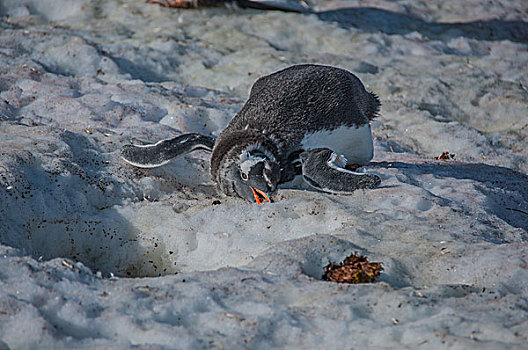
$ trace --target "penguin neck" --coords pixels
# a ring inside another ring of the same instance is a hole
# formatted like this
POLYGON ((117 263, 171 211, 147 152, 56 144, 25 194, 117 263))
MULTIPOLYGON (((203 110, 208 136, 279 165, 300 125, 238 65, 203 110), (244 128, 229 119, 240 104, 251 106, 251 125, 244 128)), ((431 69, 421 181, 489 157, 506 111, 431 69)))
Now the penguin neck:
POLYGON ((259 157, 268 159, 272 161, 276 162, 278 158, 278 148, 275 142, 261 131, 252 129, 247 129, 229 132, 225 135, 220 135, 216 143, 211 156, 211 165, 210 169, 213 180, 218 182, 218 178, 221 168, 226 168, 233 162, 240 162, 243 157, 259 157))

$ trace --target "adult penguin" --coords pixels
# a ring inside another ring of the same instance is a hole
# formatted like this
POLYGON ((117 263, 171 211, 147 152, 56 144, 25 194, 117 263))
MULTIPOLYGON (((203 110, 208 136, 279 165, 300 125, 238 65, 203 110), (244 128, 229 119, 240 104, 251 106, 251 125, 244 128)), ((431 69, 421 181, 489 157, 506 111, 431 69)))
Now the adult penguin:
POLYGON ((352 171, 358 167, 366 164, 374 157, 370 121, 378 115, 380 104, 378 98, 366 90, 360 80, 350 72, 336 67, 317 65, 296 65, 258 79, 252 88, 247 102, 216 139, 201 134, 184 134, 172 139, 145 146, 127 145, 122 149, 122 157, 130 164, 141 167, 151 167, 163 165, 176 156, 198 149, 212 150, 210 169, 212 177, 222 192, 231 196, 235 195, 260 204, 265 201, 270 201, 279 184, 290 181, 297 175, 302 175, 309 185, 320 191, 339 194, 349 194, 357 189, 369 189, 377 187, 381 181, 377 175, 352 171))

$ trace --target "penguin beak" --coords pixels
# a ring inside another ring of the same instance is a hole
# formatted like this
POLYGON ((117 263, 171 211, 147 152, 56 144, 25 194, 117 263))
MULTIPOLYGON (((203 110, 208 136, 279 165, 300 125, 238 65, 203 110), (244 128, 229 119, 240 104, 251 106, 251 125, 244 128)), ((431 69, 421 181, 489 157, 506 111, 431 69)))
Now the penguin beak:
POLYGON ((271 201, 267 195, 264 192, 249 185, 253 193, 255 200, 258 205, 260 205, 265 201, 271 203, 271 201))

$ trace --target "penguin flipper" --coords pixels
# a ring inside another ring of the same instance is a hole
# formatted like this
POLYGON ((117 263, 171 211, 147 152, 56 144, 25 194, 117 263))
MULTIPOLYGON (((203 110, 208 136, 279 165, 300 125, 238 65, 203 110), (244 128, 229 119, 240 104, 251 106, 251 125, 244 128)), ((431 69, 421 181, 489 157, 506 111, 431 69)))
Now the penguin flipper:
POLYGON ((327 148, 319 148, 303 152, 299 155, 302 165, 302 173, 305 181, 310 185, 320 191, 337 194, 351 194, 357 189, 371 189, 376 187, 381 183, 381 179, 377 175, 364 173, 355 172, 345 169, 346 163, 346 159, 327 148))
POLYGON ((154 144, 144 145, 125 145, 121 150, 121 156, 124 161, 134 166, 142 168, 152 168, 161 166, 166 164, 172 159, 184 154, 192 152, 196 150, 201 150, 212 151, 215 142, 215 138, 208 136, 195 133, 191 133, 181 135, 171 139, 162 140, 154 144))

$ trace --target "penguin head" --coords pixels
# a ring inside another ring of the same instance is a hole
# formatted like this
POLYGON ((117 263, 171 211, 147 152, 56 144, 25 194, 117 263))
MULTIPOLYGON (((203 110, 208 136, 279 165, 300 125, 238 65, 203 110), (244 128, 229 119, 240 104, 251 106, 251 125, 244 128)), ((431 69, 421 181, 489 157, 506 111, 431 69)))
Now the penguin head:
POLYGON ((265 155, 245 150, 237 160, 229 164, 221 182, 224 184, 224 188, 228 187, 231 193, 235 194, 242 198, 252 202, 256 202, 259 205, 266 201, 271 202, 273 194, 276 192, 278 183, 280 179, 280 168, 276 161, 265 156, 265 155))
POLYGON ((278 164, 271 160, 253 156, 251 156, 239 163, 239 180, 235 184, 235 189, 238 195, 243 198, 251 201, 255 201, 259 205, 265 201, 271 202, 272 195, 276 192, 278 183, 280 178, 280 169, 278 164))

